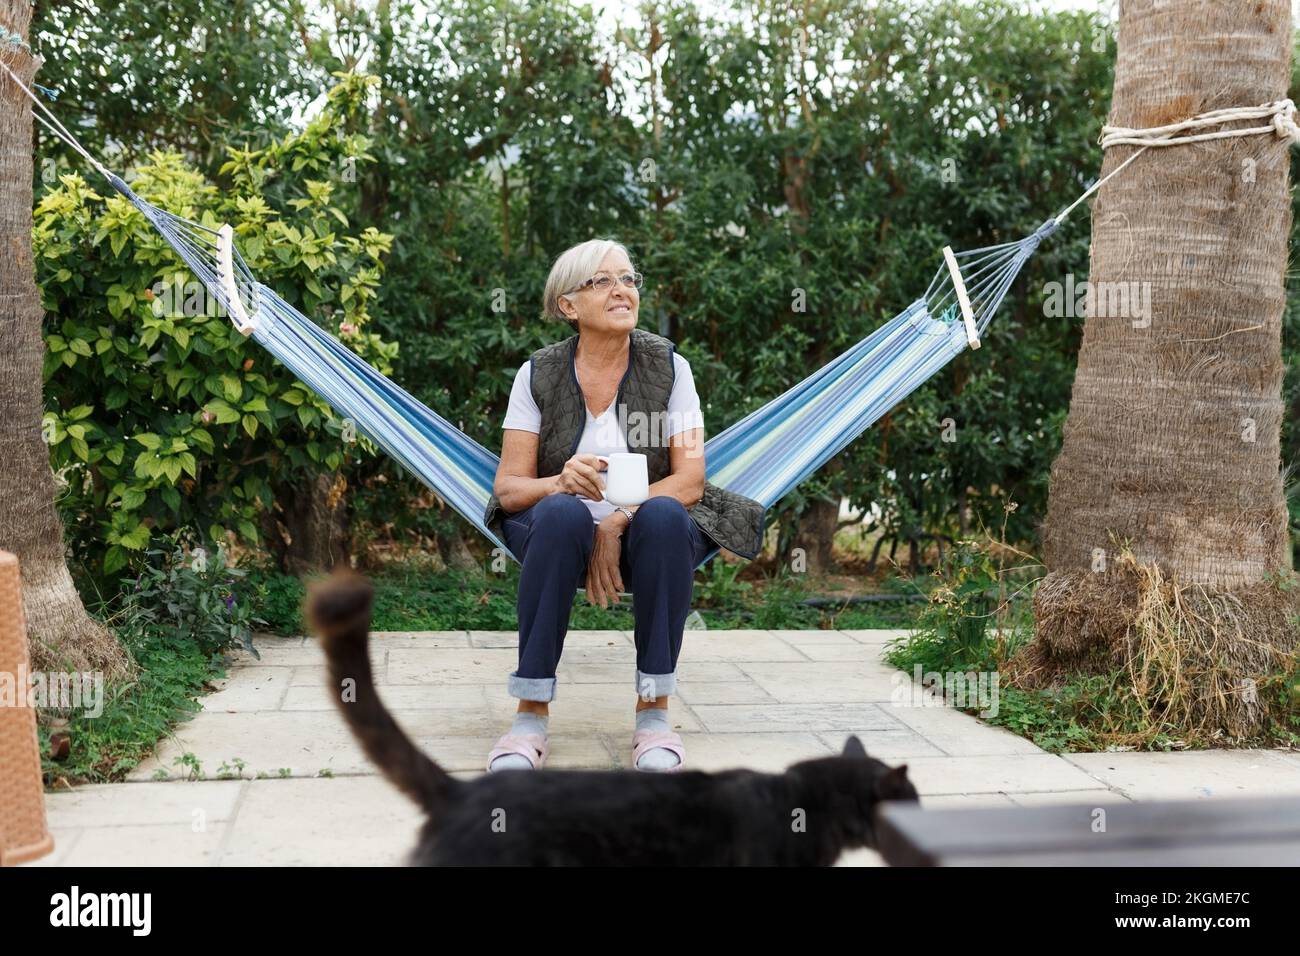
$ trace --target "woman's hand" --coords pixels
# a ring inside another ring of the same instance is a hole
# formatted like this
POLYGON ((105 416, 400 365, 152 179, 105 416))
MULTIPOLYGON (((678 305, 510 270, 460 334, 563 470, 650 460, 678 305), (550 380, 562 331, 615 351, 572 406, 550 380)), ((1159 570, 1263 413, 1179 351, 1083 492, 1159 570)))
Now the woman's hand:
POLYGON ((605 463, 599 457, 593 454, 586 453, 573 455, 565 464, 562 471, 557 477, 557 492, 579 495, 595 501, 603 500, 604 496, 599 479, 599 472, 605 463))
POLYGON ((599 603, 602 608, 608 607, 608 599, 616 605, 620 604, 618 594, 623 589, 620 568, 622 534, 629 522, 622 512, 616 511, 599 523, 595 531, 593 552, 589 561, 586 588, 586 600, 593 605, 599 603))

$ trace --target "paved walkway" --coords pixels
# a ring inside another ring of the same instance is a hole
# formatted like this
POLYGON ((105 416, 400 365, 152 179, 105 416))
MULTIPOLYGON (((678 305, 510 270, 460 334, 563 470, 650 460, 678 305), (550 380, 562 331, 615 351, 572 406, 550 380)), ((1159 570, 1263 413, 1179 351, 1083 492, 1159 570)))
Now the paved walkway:
MULTIPOLYGON (((904 761, 927 806, 1033 805, 1300 793, 1300 753, 1279 750, 1051 755, 1022 738, 945 707, 916 705, 909 680, 878 659, 882 647, 897 631, 747 631, 689 631, 679 667, 680 693, 670 705, 675 727, 683 736, 690 766, 709 770, 740 766, 776 771, 799 759, 839 752, 847 733, 858 734, 870 754, 891 763, 904 761)), ((260 662, 243 656, 220 690, 204 698, 202 711, 124 782, 50 794, 46 802, 57 851, 35 865, 394 865, 413 844, 421 816, 410 803, 374 773, 327 697, 322 655, 311 639, 259 639, 260 662), (177 758, 188 753, 198 760, 207 779, 188 782, 177 758)), ((516 702, 504 692, 505 675, 516 663, 514 632, 377 633, 371 651, 384 699, 406 730, 447 769, 467 778, 478 774, 496 737, 507 728, 516 702)), ((550 767, 630 767, 635 650, 628 632, 574 631, 566 641, 557 699, 552 706, 550 767)), ((857 851, 841 859, 843 865, 878 865, 874 851, 857 851)))

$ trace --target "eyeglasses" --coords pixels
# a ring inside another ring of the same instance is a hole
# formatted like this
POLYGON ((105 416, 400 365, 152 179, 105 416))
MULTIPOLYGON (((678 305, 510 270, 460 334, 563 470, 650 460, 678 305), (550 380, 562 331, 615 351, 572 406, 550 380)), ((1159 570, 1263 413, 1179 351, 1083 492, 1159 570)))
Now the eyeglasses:
MULTIPOLYGON (((574 294, 590 287, 599 293, 605 292, 612 288, 615 278, 607 273, 598 273, 572 289, 568 294, 574 294)), ((643 285, 644 278, 641 273, 633 271, 620 273, 616 279, 625 291, 633 288, 640 289, 643 285)))

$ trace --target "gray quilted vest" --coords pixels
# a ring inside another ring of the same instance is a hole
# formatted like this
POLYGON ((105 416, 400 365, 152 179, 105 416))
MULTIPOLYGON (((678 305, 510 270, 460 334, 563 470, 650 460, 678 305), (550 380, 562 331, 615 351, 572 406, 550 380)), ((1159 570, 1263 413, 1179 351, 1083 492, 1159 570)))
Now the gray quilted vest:
MULTIPOLYGON (((669 445, 666 437, 659 441, 654 422, 664 422, 674 379, 673 343, 666 338, 635 328, 631 333, 629 365, 615 397, 615 408, 631 452, 645 454, 649 483, 655 483, 671 474, 669 445), (628 423, 645 423, 648 427, 626 427, 628 423)), ((560 473, 566 461, 575 454, 586 424, 586 404, 577 379, 574 361, 579 335, 543 347, 531 355, 532 394, 541 412, 537 477, 549 477, 560 473)), ((754 559, 761 550, 765 508, 759 502, 706 482, 703 497, 688 510, 694 521, 716 544, 746 558, 754 559)), ((508 516, 495 495, 490 496, 483 523, 505 541, 503 521, 508 516)))

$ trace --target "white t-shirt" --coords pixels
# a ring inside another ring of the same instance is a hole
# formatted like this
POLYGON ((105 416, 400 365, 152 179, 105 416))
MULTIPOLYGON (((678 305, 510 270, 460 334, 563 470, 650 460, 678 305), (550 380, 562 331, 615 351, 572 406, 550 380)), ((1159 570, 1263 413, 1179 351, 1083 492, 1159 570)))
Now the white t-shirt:
MULTIPOLYGON (((689 362, 674 352, 674 381, 667 407, 667 438, 694 428, 703 427, 703 417, 689 362)), ((586 424, 575 454, 605 455, 629 451, 625 435, 617 422, 617 396, 599 418, 594 418, 584 402, 586 424)), ((525 361, 517 373, 513 384, 503 428, 540 433, 541 412, 533 397, 531 389, 531 362, 525 361)), ((615 506, 604 500, 596 501, 578 496, 591 512, 595 524, 613 512, 615 506)), ((605 471, 600 471, 600 484, 605 486, 605 471)))

